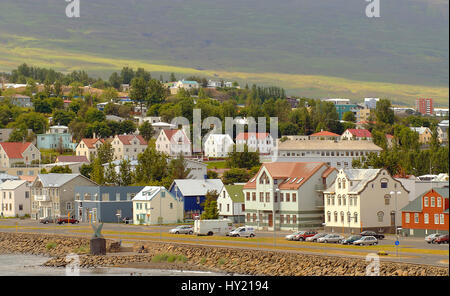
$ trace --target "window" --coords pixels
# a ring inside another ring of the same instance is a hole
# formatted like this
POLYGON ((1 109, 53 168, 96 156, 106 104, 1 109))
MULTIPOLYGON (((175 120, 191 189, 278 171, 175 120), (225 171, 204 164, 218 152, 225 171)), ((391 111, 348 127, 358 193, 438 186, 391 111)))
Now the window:
POLYGON ((328 194, 327 199, 327 205, 330 205, 330 197, 328 194))
POLYGON ((338 213, 336 212, 334 212, 334 222, 337 222, 338 218, 338 213))
POLYGON ((164 198, 165 196, 166 191, 165 193, 165 191, 161 191, 161 197, 164 198))
POLYGON ((441 202, 441 198, 439 196, 437 199, 437 207, 441 207, 442 206, 441 202))
POLYGON ((338 205, 341 206, 341 197, 342 196, 338 195, 338 205))
POLYGON ((250 222, 250 213, 247 213, 247 222, 250 222))
POLYGON ((230 210, 230 207, 229 206, 231 205, 227 204, 227 212, 231 211, 230 210))
POLYGON ((381 188, 387 188, 388 186, 388 182, 384 180, 382 180, 381 183, 381 188))
POLYGON ((264 202, 264 193, 262 192, 260 192, 260 196, 259 200, 260 202, 264 202))
POLYGON ((219 206, 219 210, 221 213, 222 209, 222 204, 220 202, 219 206))
POLYGON ((286 224, 290 224, 290 215, 286 215, 286 224))
POLYGON ((437 224, 435 225, 439 224, 439 214, 434 214, 434 224, 437 224))
POLYGON ((292 222, 293 224, 297 224, 297 217, 298 216, 294 215, 292 217, 292 222))
POLYGON ((290 193, 286 193, 286 202, 290 202, 290 193))
POLYGON ((246 195, 246 200, 249 201, 250 201, 250 192, 247 192, 246 195))
POLYGON ((355 211, 354 215, 355 223, 358 223, 358 215, 355 211))
POLYGON ((338 182, 338 189, 341 189, 341 181, 339 177, 338 182))
POLYGON ((257 218, 255 217, 257 217, 255 213, 253 215, 253 222, 256 222, 257 218))
POLYGON ((418 213, 414 213, 414 223, 419 223, 419 214, 418 213))
POLYGON ((30 197, 30 193, 31 192, 27 191, 25 193, 25 198, 29 198, 30 197))
POLYGON ((345 189, 346 185, 346 181, 344 178, 342 181, 342 188, 345 189))
POLYGON ((116 193, 116 201, 120 201, 120 193, 116 193))
POLYGON ((22 211, 23 209, 23 205, 21 204, 19 204, 19 211, 22 211))
POLYGON ((66 210, 72 210, 72 203, 71 202, 67 202, 66 205, 66 210))
POLYGON ((405 223, 410 223, 410 214, 409 213, 405 213, 405 223))
POLYGON ((266 202, 270 202, 270 192, 266 192, 266 202))
POLYGON ((440 214, 440 224, 444 224, 444 214, 440 214))
POLYGON ((284 215, 280 215, 280 224, 283 224, 284 222, 284 215))
POLYGON ((342 212, 340 213, 341 219, 341 223, 344 223, 344 212, 342 212))
POLYGON ((284 200, 284 194, 282 193, 280 193, 280 202, 283 202, 284 200))
POLYGON ((342 197, 342 203, 345 207, 346 205, 346 197, 344 194, 342 197))
POLYGON ((292 202, 296 202, 296 193, 293 193, 292 196, 292 202))
POLYGON ((431 207, 435 207, 435 197, 431 197, 431 207))
POLYGON ((386 195, 384 196, 385 204, 385 205, 389 205, 390 203, 390 195, 386 195))
POLYGON ((424 215, 424 223, 427 224, 429 223, 429 216, 426 212, 424 215))
POLYGON ((253 192, 252 195, 252 201, 256 201, 256 192, 253 192))
POLYGON ((327 214, 327 221, 330 222, 331 222, 331 212, 328 211, 327 214))

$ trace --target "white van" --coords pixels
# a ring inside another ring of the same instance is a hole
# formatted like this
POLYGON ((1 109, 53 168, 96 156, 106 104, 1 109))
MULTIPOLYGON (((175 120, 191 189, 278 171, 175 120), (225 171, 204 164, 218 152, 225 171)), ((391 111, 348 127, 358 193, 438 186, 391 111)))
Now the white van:
POLYGON ((229 233, 229 236, 234 237, 253 237, 255 236, 254 227, 244 226, 237 228, 229 233))
POLYGON ((209 235, 220 234, 225 235, 231 231, 232 229, 232 221, 228 219, 223 219, 219 220, 195 220, 194 223, 194 234, 199 235, 209 235))

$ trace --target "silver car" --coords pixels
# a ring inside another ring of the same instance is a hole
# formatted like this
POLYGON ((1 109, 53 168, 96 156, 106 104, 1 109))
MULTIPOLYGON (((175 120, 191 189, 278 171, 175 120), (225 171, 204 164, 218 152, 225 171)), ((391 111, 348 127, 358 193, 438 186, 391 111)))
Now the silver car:
POLYGON ((443 234, 437 233, 433 233, 435 234, 431 234, 425 237, 425 241, 430 244, 431 243, 433 243, 435 239, 441 235, 443 234))
POLYGON ((193 234, 193 227, 188 225, 180 225, 182 226, 178 226, 175 228, 170 230, 169 233, 174 234, 193 234))
POLYGON ((317 239, 317 242, 322 243, 343 243, 341 242, 345 239, 342 235, 336 234, 329 234, 327 235, 317 239))
POLYGON ((297 240, 297 236, 303 232, 301 231, 297 231, 297 232, 285 236, 285 239, 290 241, 295 240, 297 240))
POLYGON ((325 233, 317 233, 316 235, 309 237, 306 238, 306 241, 309 242, 317 242, 319 238, 321 238, 329 234, 325 233))
POLYGON ((362 238, 353 242, 354 245, 377 245, 378 243, 378 239, 373 236, 363 236, 362 238))

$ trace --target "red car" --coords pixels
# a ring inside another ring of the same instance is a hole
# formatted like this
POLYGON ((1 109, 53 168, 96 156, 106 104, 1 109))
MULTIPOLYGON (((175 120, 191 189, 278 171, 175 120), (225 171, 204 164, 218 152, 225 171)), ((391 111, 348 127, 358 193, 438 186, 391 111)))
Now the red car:
POLYGON ((66 217, 67 218, 58 218, 56 222, 58 224, 64 224, 66 223, 77 224, 80 222, 77 219, 71 218, 70 219, 66 217))
POLYGON ((449 236, 447 233, 446 235, 442 235, 434 239, 433 243, 435 243, 440 244, 445 243, 449 244, 449 236))
POLYGON ((307 239, 305 238, 311 237, 317 234, 317 232, 315 231, 305 231, 300 233, 296 236, 296 240, 299 241, 304 241, 307 239))

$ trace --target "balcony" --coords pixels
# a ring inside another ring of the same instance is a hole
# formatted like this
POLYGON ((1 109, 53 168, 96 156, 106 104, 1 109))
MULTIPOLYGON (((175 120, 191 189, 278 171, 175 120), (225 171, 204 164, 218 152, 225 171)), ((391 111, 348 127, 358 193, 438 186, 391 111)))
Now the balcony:
POLYGON ((34 197, 35 201, 37 201, 44 202, 49 201, 51 200, 49 196, 47 195, 35 195, 34 197))

